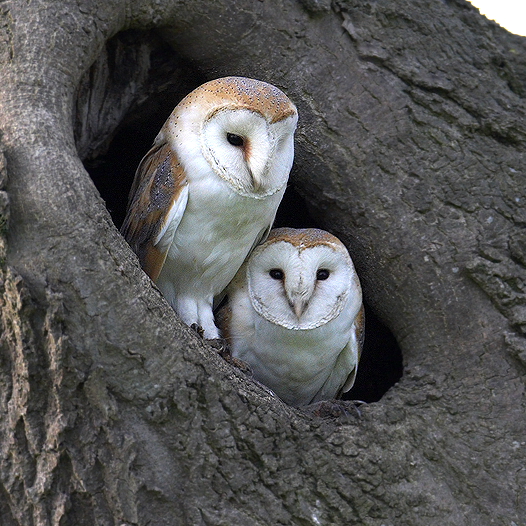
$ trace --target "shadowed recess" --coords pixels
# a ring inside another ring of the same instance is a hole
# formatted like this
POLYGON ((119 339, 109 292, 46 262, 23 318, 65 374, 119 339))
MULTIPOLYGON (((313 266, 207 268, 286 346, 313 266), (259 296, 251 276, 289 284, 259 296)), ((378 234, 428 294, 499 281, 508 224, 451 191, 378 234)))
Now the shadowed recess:
MULTIPOLYGON (((149 149, 156 135, 176 104, 190 91, 211 78, 193 70, 191 66, 183 61, 153 33, 128 31, 118 35, 108 43, 105 52, 86 75, 79 89, 75 122, 77 145, 85 166, 105 202, 116 226, 120 227, 124 219, 129 192, 136 168, 142 157, 149 149), (114 100, 119 100, 120 110, 109 111, 107 107, 114 100), (135 83, 135 91, 127 90, 127 83, 135 83), (90 130, 86 125, 86 121, 97 123, 90 130), (123 91, 128 98, 126 107, 122 101, 123 91), (107 115, 110 123, 99 116, 107 115)), ((403 375, 402 354, 394 336, 368 306, 365 297, 366 321, 365 344, 355 385, 344 398, 376 403, 403 375)), ((287 226, 297 228, 313 227, 322 228, 313 218, 308 209, 315 209, 315 204, 307 203, 301 196, 301 188, 296 188, 293 168, 289 185, 279 209, 274 226, 287 226)))

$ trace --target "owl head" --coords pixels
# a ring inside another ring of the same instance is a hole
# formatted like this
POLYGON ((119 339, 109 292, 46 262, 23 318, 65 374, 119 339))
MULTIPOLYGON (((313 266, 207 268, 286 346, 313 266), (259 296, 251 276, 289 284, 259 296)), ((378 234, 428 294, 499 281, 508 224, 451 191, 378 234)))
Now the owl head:
POLYGON ((236 193, 247 197, 264 198, 284 189, 293 162, 294 150, 293 138, 298 118, 296 107, 281 90, 265 82, 241 77, 226 77, 207 82, 192 92, 179 103, 161 131, 157 140, 169 141, 183 163, 190 177, 196 177, 210 169, 236 193))
POLYGON ((344 307, 355 316, 361 308, 362 298, 360 283, 347 249, 337 238, 324 231, 316 229, 301 229, 279 228, 273 230, 266 242, 257 247, 252 254, 247 264, 247 281, 250 300, 256 312, 268 321, 288 329, 303 330, 316 328, 327 323, 339 315, 344 307))

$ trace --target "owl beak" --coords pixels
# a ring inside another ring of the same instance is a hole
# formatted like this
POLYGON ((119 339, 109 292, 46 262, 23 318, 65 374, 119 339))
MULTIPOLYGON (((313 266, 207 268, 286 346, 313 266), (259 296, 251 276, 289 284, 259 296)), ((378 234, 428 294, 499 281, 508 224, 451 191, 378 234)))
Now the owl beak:
POLYGON ((250 143, 247 139, 245 145, 243 149, 243 154, 245 161, 249 174, 251 184, 254 191, 257 192, 261 191, 263 187, 262 175, 264 172, 261 168, 261 166, 258 166, 257 159, 258 158, 254 159, 253 154, 250 143))
POLYGON ((285 277, 285 290, 289 305, 294 312, 298 321, 306 311, 314 291, 314 287, 310 285, 310 280, 306 279, 305 276, 300 275, 300 276, 289 281, 285 277))
POLYGON ((293 306, 293 309, 297 318, 300 319, 306 308, 308 304, 308 301, 296 301, 293 306))
POLYGON ((309 302, 310 296, 300 292, 296 292, 288 295, 288 301, 290 306, 294 312, 298 320, 299 320, 305 311, 307 307, 309 302))
POLYGON ((258 192, 261 188, 262 187, 262 183, 261 178, 256 175, 249 167, 248 169, 252 186, 254 190, 254 191, 258 192))

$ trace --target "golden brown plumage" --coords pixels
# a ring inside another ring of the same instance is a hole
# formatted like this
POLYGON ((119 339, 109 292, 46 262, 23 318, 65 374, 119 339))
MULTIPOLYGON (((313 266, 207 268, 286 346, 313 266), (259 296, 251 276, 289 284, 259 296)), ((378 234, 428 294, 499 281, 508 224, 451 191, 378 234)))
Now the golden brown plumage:
POLYGON ((131 247, 138 256, 141 266, 154 282, 157 278, 167 256, 167 250, 161 251, 156 245, 155 240, 165 225, 168 217, 166 213, 180 196, 183 190, 188 184, 183 167, 177 160, 173 151, 168 143, 164 142, 158 144, 151 148, 139 165, 130 194, 130 198, 127 215, 121 229, 122 234, 128 241, 131 247))

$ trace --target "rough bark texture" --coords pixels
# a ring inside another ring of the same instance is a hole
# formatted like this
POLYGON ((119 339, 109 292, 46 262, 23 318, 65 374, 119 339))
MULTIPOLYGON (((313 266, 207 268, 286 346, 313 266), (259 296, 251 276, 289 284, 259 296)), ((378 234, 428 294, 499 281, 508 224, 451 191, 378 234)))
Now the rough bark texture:
POLYGON ((492 525, 521 526, 526 518, 526 420, 525 416, 526 324, 525 143, 526 43, 485 20, 465 1, 284 0, 280 2, 74 0, 12 1, 0 3, 0 174, 2 329, 0 344, 0 525, 195 525, 492 525), (163 106, 147 112, 142 104, 151 92, 166 90, 174 97, 206 79, 229 74, 245 75, 276 83, 297 103, 301 117, 292 182, 318 226, 332 231, 350 246, 370 305, 394 334, 404 354, 405 376, 378 402, 361 408, 362 417, 338 423, 315 419, 285 405, 228 364, 179 321, 143 273, 113 223, 80 159, 99 155, 123 120, 163 112, 163 106), (164 67, 174 67, 170 87, 150 79, 148 58, 161 47, 164 67), (107 42, 119 32, 134 29, 119 41, 107 42))

